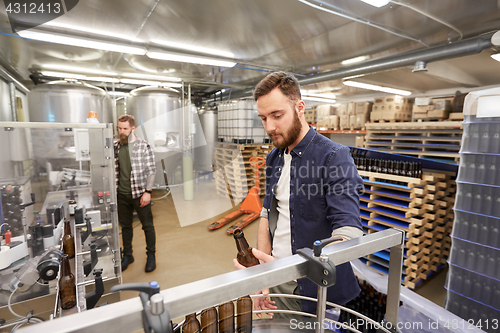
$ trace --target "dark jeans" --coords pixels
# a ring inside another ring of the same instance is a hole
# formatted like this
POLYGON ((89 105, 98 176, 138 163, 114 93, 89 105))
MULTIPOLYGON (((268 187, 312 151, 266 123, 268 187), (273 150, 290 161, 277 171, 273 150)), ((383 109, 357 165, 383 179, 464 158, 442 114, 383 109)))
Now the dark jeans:
POLYGON ((155 247, 156 239, 152 213, 150 204, 144 207, 140 207, 140 198, 133 199, 131 194, 127 195, 118 192, 117 200, 118 202, 118 216, 119 222, 122 228, 123 250, 123 255, 131 255, 133 251, 132 249, 133 229, 133 212, 135 208, 143 228, 146 240, 146 251, 148 256, 155 254, 155 247))

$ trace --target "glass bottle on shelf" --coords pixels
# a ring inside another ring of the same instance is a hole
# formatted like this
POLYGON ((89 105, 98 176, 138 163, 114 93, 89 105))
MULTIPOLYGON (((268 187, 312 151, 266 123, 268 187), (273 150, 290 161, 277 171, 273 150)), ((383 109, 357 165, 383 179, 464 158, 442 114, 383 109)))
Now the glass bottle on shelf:
POLYGON ((70 196, 68 204, 69 213, 72 217, 74 215, 76 207, 77 207, 77 201, 75 200, 75 196, 74 191, 70 191, 70 196))
POLYGON ((69 256, 65 253, 62 257, 61 266, 61 271, 59 281, 59 288, 60 304, 61 308, 65 310, 73 308, 76 304, 76 290, 75 277, 71 272, 69 260, 69 256))

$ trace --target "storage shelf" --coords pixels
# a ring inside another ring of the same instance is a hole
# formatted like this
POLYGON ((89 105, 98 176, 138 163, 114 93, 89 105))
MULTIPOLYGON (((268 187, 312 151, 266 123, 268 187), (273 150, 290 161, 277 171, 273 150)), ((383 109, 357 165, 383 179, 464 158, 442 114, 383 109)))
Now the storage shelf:
POLYGON ((339 134, 351 134, 364 135, 367 133, 366 130, 317 130, 318 133, 325 134, 334 134, 332 133, 339 134))

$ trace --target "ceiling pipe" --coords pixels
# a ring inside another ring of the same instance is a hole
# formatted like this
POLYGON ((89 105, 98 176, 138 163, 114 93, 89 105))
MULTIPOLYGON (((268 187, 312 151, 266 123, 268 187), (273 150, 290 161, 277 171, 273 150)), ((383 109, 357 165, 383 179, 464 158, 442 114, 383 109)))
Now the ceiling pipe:
MULTIPOLYGON (((370 74, 410 66, 414 66, 417 61, 425 62, 426 63, 465 56, 479 53, 484 50, 492 47, 500 42, 500 31, 493 32, 451 43, 409 53, 377 59, 352 66, 346 67, 323 73, 312 75, 308 77, 299 79, 301 86, 327 81, 362 75, 370 74)), ((251 96, 253 91, 252 89, 248 89, 238 92, 232 92, 231 98, 239 98, 251 96)), ((227 98, 228 94, 224 92, 223 97, 227 98)))
POLYGON ((370 61, 357 65, 319 74, 299 80, 301 85, 305 85, 359 75, 371 74, 388 70, 409 66, 413 66, 418 60, 426 63, 465 56, 479 53, 484 50, 493 46, 492 40, 493 32, 478 36, 444 45, 437 46, 426 49, 404 54, 370 61))

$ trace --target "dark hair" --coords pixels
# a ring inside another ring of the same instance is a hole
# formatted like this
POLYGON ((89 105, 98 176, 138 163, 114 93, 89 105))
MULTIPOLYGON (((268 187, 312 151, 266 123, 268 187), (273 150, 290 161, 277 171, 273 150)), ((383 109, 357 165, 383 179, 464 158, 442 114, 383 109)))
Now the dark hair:
POLYGON ((128 122, 130 126, 131 127, 135 127, 135 118, 133 116, 125 114, 126 115, 123 115, 118 118, 118 122, 128 122))
POLYGON ((284 72, 275 72, 269 74, 257 84, 253 94, 254 100, 256 101, 262 96, 266 95, 276 88, 279 88, 282 93, 293 103, 301 99, 300 86, 298 80, 291 74, 284 72))

